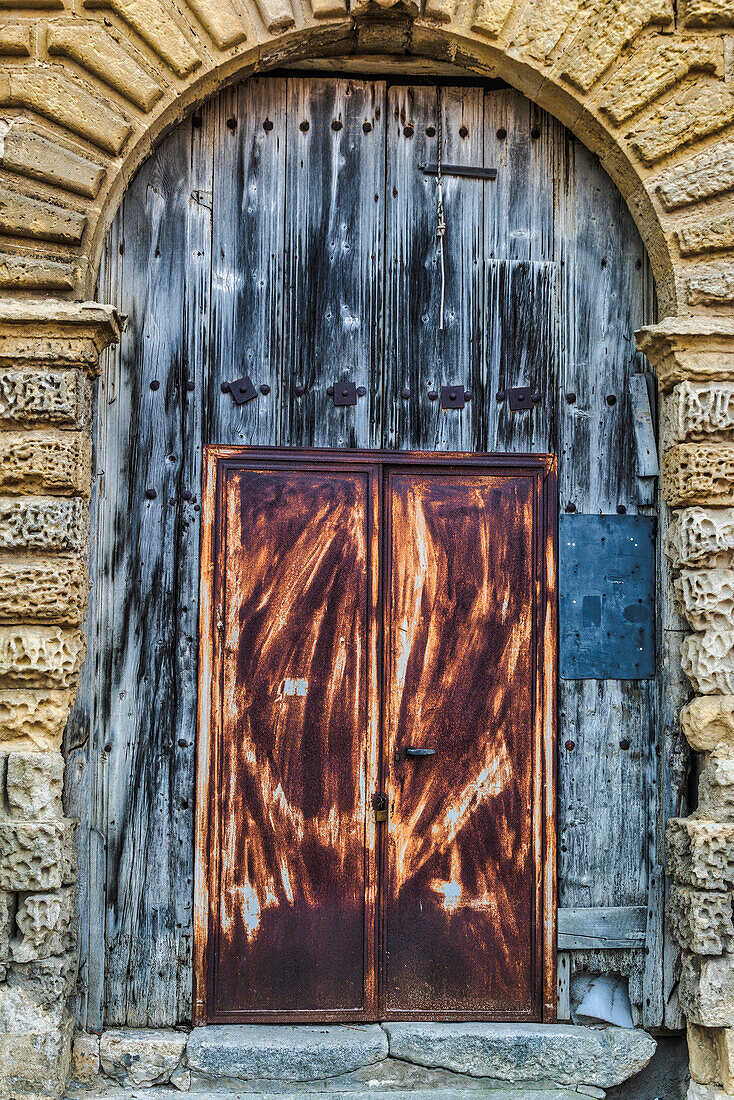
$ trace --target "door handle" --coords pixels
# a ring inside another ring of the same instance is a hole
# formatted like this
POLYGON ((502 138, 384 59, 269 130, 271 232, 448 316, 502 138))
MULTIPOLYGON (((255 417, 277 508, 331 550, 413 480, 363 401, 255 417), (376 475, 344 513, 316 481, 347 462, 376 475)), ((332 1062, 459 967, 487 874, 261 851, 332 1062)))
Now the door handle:
POLYGON ((405 751, 407 756, 412 757, 427 757, 435 754, 436 750, 429 748, 421 748, 407 747, 405 751))

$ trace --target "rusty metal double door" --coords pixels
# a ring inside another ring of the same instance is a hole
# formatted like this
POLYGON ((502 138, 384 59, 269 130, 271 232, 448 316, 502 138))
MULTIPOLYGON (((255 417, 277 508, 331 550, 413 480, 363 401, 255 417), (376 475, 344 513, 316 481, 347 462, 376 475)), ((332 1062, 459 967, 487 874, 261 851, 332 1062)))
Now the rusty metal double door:
POLYGON ((196 1005, 198 1021, 312 1021, 398 1018, 552 1019, 554 1011, 554 801, 552 756, 554 721, 554 462, 546 456, 493 456, 263 450, 209 448, 205 493, 199 754, 196 1005))

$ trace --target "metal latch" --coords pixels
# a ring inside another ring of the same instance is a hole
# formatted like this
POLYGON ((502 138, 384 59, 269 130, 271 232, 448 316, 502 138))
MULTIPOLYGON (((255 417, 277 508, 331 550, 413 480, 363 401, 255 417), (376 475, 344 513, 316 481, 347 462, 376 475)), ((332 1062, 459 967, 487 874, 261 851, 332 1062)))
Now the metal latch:
MULTIPOLYGON (((442 164, 440 173, 444 176, 455 176, 467 178, 491 180, 496 180, 498 175, 498 170, 495 168, 489 168, 478 166, 447 164, 442 164)), ((419 165, 421 171, 427 175, 438 175, 438 163, 428 163, 419 165)))
POLYGON ((372 799, 372 804, 375 822, 380 823, 385 823, 388 819, 388 799, 386 795, 381 793, 376 793, 372 799))

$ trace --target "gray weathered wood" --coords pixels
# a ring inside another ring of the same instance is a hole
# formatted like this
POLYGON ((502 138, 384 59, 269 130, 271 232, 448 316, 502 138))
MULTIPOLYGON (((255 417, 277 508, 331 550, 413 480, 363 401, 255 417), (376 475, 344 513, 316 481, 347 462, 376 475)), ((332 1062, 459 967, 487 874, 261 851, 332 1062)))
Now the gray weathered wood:
POLYGON ((629 379, 629 389, 632 408, 633 424, 637 453, 637 475, 641 478, 653 478, 659 476, 659 466, 655 433, 647 380, 645 374, 632 374, 629 379))
POLYGON ((559 908, 557 924, 558 949, 564 951, 579 949, 607 949, 638 948, 644 944, 647 918, 646 906, 625 906, 619 907, 559 908))
MULTIPOLYGON (((67 741, 70 751, 69 809, 81 816, 80 950, 85 986, 78 1013, 86 1026, 177 1024, 190 1019, 193 762, 201 450, 206 442, 444 450, 555 451, 559 455, 560 506, 586 512, 651 511, 641 504, 630 380, 645 368, 634 348, 632 331, 655 316, 650 269, 631 217, 597 160, 553 120, 510 89, 437 87, 348 79, 264 77, 226 91, 166 139, 133 181, 111 231, 99 291, 131 317, 120 351, 111 352, 98 390, 90 613, 90 655, 67 741), (446 178, 446 329, 438 329, 440 286, 436 229, 436 180, 418 171, 421 161, 435 161, 439 110, 447 162, 499 168, 497 181, 446 178), (426 394, 452 381, 473 393, 464 410, 443 412, 426 394), (536 388, 542 399, 529 412, 512 414, 496 393, 522 384, 536 388), (271 392, 239 407, 220 385, 246 374, 271 392), (335 408, 325 388, 341 377, 368 389, 356 407, 335 408)), ((562 953, 568 986, 574 968, 622 969, 649 1025, 675 1022, 674 953, 663 935, 657 898, 662 828, 685 772, 673 711, 685 689, 676 678, 679 621, 663 607, 660 638, 665 696, 659 744, 655 737, 657 696, 654 683, 563 682, 559 691, 559 904, 565 909, 648 907, 643 946, 611 947, 606 939, 562 953)))

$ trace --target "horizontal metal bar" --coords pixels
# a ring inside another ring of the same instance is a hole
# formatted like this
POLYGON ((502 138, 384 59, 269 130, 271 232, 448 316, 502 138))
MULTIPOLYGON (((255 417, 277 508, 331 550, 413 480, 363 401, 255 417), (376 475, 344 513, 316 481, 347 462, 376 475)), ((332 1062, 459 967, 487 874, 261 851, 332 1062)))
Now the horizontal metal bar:
POLYGON ((620 907, 562 908, 558 910, 558 932, 557 945, 559 950, 640 948, 644 946, 647 912, 645 906, 620 907))
MULTIPOLYGON (((492 180, 497 179, 498 171, 496 168, 488 168, 465 165, 442 164, 441 170, 443 176, 458 176, 462 177, 492 180)), ((420 164, 420 169, 424 174, 433 175, 438 175, 438 166, 436 163, 420 164)))

